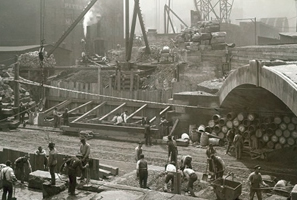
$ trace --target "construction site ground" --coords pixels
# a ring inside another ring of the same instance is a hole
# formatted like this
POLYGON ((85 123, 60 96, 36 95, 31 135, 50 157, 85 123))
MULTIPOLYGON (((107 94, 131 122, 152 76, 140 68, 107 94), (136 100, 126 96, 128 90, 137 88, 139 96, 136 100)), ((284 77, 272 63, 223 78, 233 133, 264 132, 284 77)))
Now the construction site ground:
MULTIPOLYGON (((59 152, 63 154, 75 155, 79 151, 80 141, 78 137, 72 137, 64 135, 59 129, 48 127, 27 126, 26 128, 21 128, 7 132, 0 131, 0 148, 9 148, 26 152, 34 152, 38 146, 42 146, 46 149, 49 139, 56 143, 56 147, 59 152)), ((124 142, 105 140, 92 139, 87 142, 91 145, 91 156, 95 158, 99 158, 101 163, 114 166, 119 168, 119 175, 103 181, 115 185, 126 186, 130 188, 139 188, 138 180, 136 178, 135 168, 136 166, 134 149, 138 144, 124 142)), ((242 183, 242 192, 240 198, 243 200, 248 199, 249 190, 246 181, 254 166, 258 164, 262 167, 261 174, 275 176, 279 179, 289 180, 294 185, 297 181, 297 169, 295 165, 289 162, 254 160, 248 154, 244 154, 242 160, 238 161, 232 155, 225 155, 225 147, 216 147, 217 153, 226 163, 226 169, 225 174, 232 171, 235 175, 234 181, 242 183)), ((167 153, 167 145, 155 144, 149 147, 143 145, 143 152, 149 164, 149 173, 148 184, 151 190, 144 190, 140 192, 135 190, 130 199, 192 199, 185 192, 186 186, 186 182, 182 182, 181 194, 182 196, 174 198, 173 194, 163 193, 164 175, 164 167, 168 160, 167 153)), ((206 169, 206 148, 195 145, 191 145, 187 147, 178 147, 179 156, 178 161, 184 155, 191 155, 193 158, 193 168, 202 174, 206 169)), ((108 193, 104 198, 103 194, 86 191, 78 190, 78 195, 75 197, 69 197, 66 191, 57 196, 48 199, 112 199, 113 197, 108 198, 108 193)), ((215 193, 209 183, 202 181, 199 183, 195 182, 194 189, 198 199, 216 199, 215 193)), ((24 185, 17 184, 16 197, 19 199, 42 199, 42 195, 41 191, 30 190, 24 185)), ((286 198, 274 194, 271 190, 267 190, 263 195, 263 199, 276 200, 281 200, 286 198)), ((126 193, 120 190, 115 190, 113 194, 120 196, 123 200, 126 193)), ((280 155, 280 157, 285 157, 285 155, 280 155)))

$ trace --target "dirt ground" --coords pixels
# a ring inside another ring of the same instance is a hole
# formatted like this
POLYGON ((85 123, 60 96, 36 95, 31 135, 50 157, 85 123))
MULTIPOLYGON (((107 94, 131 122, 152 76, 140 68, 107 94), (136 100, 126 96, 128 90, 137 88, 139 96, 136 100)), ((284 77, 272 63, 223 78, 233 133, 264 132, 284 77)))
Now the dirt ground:
MULTIPOLYGON (((78 153, 80 142, 78 137, 72 137, 64 135, 56 129, 51 128, 36 130, 27 128, 25 129, 19 129, 8 132, 0 132, 0 148, 8 148, 28 152, 34 152, 38 146, 42 146, 46 149, 49 139, 56 143, 56 147, 59 152, 72 155, 78 153)), ((138 182, 135 176, 135 168, 136 164, 134 158, 134 150, 137 144, 124 142, 104 140, 92 139, 87 142, 91 145, 91 155, 95 158, 99 158, 101 163, 119 167, 119 175, 109 180, 120 184, 138 187, 138 182), (120 181, 116 179, 120 177, 126 177, 120 181)), ((275 176, 280 179, 290 180, 292 184, 297 183, 297 170, 295 166, 286 163, 270 162, 259 160, 251 160, 250 155, 244 155, 243 160, 237 161, 233 156, 225 155, 225 147, 216 147, 217 153, 226 163, 226 169, 225 174, 232 171, 235 175, 235 181, 242 183, 242 191, 240 199, 248 199, 248 189, 246 180, 253 167, 258 164, 264 169, 260 172, 264 175, 270 175, 275 176)), ((156 166, 159 170, 149 170, 149 186, 154 190, 162 191, 164 176, 162 170, 167 161, 167 149, 166 145, 158 145, 156 144, 150 147, 144 146, 143 152, 150 166, 156 166)), ((203 173, 206 168, 206 161, 205 148, 198 147, 194 145, 187 147, 178 147, 179 155, 179 161, 183 154, 193 156, 193 166, 194 170, 203 173)), ((211 199, 215 199, 214 192, 209 188, 207 184, 195 183, 195 190, 199 194, 201 198, 211 199), (207 189, 203 193, 199 193, 200 189, 207 189)), ((187 184, 182 182, 182 194, 185 194, 184 190, 187 184)), ((269 197, 273 194, 269 192, 264 194, 264 199, 269 197)))

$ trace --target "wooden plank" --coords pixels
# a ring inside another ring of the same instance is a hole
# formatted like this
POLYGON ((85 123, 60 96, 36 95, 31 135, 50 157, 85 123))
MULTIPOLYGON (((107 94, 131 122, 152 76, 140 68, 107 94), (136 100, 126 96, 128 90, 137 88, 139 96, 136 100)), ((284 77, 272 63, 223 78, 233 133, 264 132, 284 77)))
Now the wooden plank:
POLYGON ((131 118, 137 113, 143 109, 148 105, 146 104, 143 105, 138 109, 131 114, 127 117, 127 121, 131 118))
POLYGON ((173 135, 172 134, 177 126, 177 125, 179 121, 179 119, 176 119, 174 124, 169 134, 169 135, 173 135))
POLYGON ((126 103, 122 103, 122 104, 111 111, 99 119, 99 121, 101 121, 107 117, 121 108, 125 105, 126 105, 126 103))
POLYGON ((88 105, 92 103, 94 101, 89 101, 75 108, 70 110, 68 113, 71 113, 79 109, 88 105))
POLYGON ((53 113, 50 111, 53 111, 55 107, 59 110, 60 109, 70 104, 71 102, 71 100, 66 100, 62 102, 55 106, 54 106, 43 112, 44 113, 44 117, 48 116, 49 115, 53 113))
POLYGON ((164 114, 166 112, 172 107, 170 106, 168 106, 162 110, 159 114, 160 116, 164 114))
POLYGON ((98 105, 89 111, 84 114, 73 121, 71 122, 73 123, 78 121, 82 119, 88 115, 92 112, 94 111, 105 104, 107 102, 102 102, 102 103, 98 105))
POLYGON ((151 123, 156 120, 157 117, 155 116, 148 122, 151 123))

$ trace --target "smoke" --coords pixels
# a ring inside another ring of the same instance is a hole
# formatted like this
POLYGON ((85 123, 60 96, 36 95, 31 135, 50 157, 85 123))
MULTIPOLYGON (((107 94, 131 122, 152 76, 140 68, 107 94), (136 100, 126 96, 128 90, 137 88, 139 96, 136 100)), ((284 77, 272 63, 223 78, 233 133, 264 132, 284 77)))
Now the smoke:
POLYGON ((95 24, 99 22, 101 18, 101 14, 99 13, 99 9, 97 9, 93 7, 92 9, 91 9, 85 14, 83 22, 84 35, 86 38, 87 30, 87 26, 89 26, 95 24))

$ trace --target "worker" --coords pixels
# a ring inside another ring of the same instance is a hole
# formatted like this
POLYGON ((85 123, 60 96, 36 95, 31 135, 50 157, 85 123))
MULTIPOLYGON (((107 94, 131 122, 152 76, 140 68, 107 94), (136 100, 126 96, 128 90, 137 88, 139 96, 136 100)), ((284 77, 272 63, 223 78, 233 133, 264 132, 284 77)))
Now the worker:
POLYGON ((69 126, 69 116, 68 109, 67 107, 62 115, 63 121, 63 125, 68 126, 69 126))
POLYGON ((162 137, 165 136, 169 135, 169 123, 163 115, 160 120, 159 127, 160 125, 160 138, 164 138, 162 137))
POLYGON ((193 185, 195 181, 197 181, 198 178, 197 175, 193 169, 189 168, 185 168, 183 171, 184 178, 187 180, 188 180, 187 191, 190 192, 191 196, 195 197, 196 196, 193 189, 193 185))
POLYGON ((173 136, 168 136, 168 160, 169 162, 174 161, 176 164, 177 162, 177 156, 178 152, 176 144, 173 138, 173 136))
POLYGON ((146 124, 144 126, 144 132, 145 142, 146 146, 152 146, 151 135, 151 130, 150 123, 147 119, 146 122, 146 124))
POLYGON ((233 128, 229 130, 228 131, 226 135, 226 137, 228 144, 227 149, 225 154, 228 154, 231 147, 232 146, 235 134, 235 130, 233 128))
POLYGON ((127 116, 127 111, 124 111, 121 115, 122 118, 124 123, 127 123, 127 119, 128 115, 127 116))
POLYGON ((139 183, 141 188, 147 188, 148 171, 148 167, 147 162, 144 158, 144 156, 142 153, 140 156, 140 161, 139 159, 136 165, 136 170, 139 175, 139 183))
POLYGON ((25 121, 26 107, 24 103, 22 102, 21 102, 19 107, 20 117, 20 123, 22 123, 22 125, 25 121))
POLYGON ((213 153, 210 158, 211 158, 211 160, 213 167, 214 176, 212 176, 212 180, 214 177, 215 179, 222 178, 225 170, 225 164, 223 160, 219 156, 215 156, 213 153))
POLYGON ((43 169, 44 171, 47 167, 47 161, 48 161, 46 157, 46 153, 45 149, 43 149, 41 145, 40 147, 39 145, 38 150, 35 151, 35 155, 38 155, 43 156, 44 161, 43 164, 44 162, 43 169))
POLYGON ((116 123, 114 124, 117 125, 122 125, 123 123, 123 119, 121 115, 120 114, 116 114, 114 118, 113 117, 112 122, 116 123))
POLYGON ((21 182, 22 183, 24 183, 25 173, 25 165, 27 165, 29 170, 29 174, 30 173, 32 172, 32 168, 30 163, 29 161, 30 157, 29 154, 25 154, 27 155, 20 157, 15 160, 14 164, 16 173, 19 175, 21 182))
POLYGON ((140 156, 142 153, 142 147, 143 143, 141 141, 137 144, 139 145, 135 148, 135 157, 136 163, 139 159, 140 161, 140 156))
POLYGON ((243 146, 243 138, 239 131, 237 131, 235 136, 233 142, 235 149, 235 153, 236 159, 241 159, 241 157, 243 146))
MULTIPOLYGON (((82 161, 81 159, 82 165, 90 164, 89 163, 89 158, 91 150, 90 145, 91 144, 87 143, 85 138, 83 136, 80 140, 81 143, 80 148, 80 152, 82 155, 82 161)), ((86 170, 84 169, 83 168, 82 173, 80 180, 84 180, 86 176, 86 170)))
POLYGON ((55 177, 55 171, 57 163, 57 153, 58 153, 55 147, 55 143, 51 142, 48 144, 49 152, 49 156, 48 165, 51 177, 51 185, 55 185, 56 182, 55 177))
POLYGON ((2 200, 7 200, 5 199, 11 200, 12 198, 13 187, 13 183, 17 181, 17 180, 14 173, 13 169, 11 167, 11 162, 12 161, 8 160, 6 162, 6 167, 3 168, 0 172, 0 179, 2 182, 3 189, 2 200))
MULTIPOLYGON (((76 183, 77 183, 76 179, 77 175, 77 171, 78 167, 80 170, 86 169, 84 168, 88 167, 88 164, 84 166, 83 166, 81 161, 83 157, 82 154, 78 153, 77 155, 72 157, 65 161, 66 165, 68 169, 68 179, 69 177, 68 193, 71 195, 76 195, 75 193, 76 183)), ((65 166, 64 164, 63 169, 65 166)))
POLYGON ((190 155, 187 155, 183 156, 181 160, 181 164, 180 168, 182 171, 186 168, 188 168, 192 169, 192 162, 191 164, 192 160, 192 157, 190 155))
POLYGON ((208 158, 212 157, 210 156, 213 155, 217 152, 216 151, 213 147, 213 144, 209 144, 207 151, 206 149, 206 154, 208 158))
POLYGON ((171 182, 171 191, 175 190, 174 189, 174 178, 175 174, 177 171, 175 164, 174 160, 173 162, 172 160, 170 163, 165 166, 165 175, 166 173, 164 187, 164 192, 167 192, 168 191, 168 187, 167 187, 170 180, 171 182))
POLYGON ((54 123, 54 128, 57 128, 59 126, 60 122, 60 114, 59 114, 56 106, 53 111, 54 123))
POLYGON ((260 171, 261 167, 258 165, 257 164, 254 168, 255 171, 250 174, 248 178, 248 183, 250 186, 249 200, 253 200, 254 198, 255 192, 258 200, 262 200, 262 195, 260 187, 260 185, 264 185, 264 186, 268 187, 269 185, 265 183, 262 179, 262 177, 260 171))

